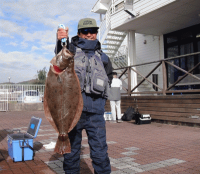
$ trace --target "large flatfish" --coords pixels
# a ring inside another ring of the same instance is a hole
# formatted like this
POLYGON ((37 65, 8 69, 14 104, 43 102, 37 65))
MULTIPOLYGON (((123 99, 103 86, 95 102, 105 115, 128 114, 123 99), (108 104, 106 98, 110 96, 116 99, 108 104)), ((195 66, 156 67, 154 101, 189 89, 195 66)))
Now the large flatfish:
POLYGON ((68 134, 75 126, 80 118, 82 112, 83 106, 83 101, 79 81, 77 76, 74 70, 74 55, 68 50, 67 50, 66 46, 63 46, 63 49, 51 60, 51 64, 46 81, 44 96, 44 109, 45 115, 47 119, 58 133, 59 133, 58 137, 54 151, 60 154, 71 153, 71 147, 69 138, 68 134))

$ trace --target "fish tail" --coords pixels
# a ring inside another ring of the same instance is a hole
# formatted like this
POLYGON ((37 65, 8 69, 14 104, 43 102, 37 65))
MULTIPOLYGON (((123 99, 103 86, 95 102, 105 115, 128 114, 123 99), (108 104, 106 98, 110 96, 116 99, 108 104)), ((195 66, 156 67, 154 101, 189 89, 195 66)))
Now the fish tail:
POLYGON ((54 151, 55 152, 60 154, 71 153, 71 146, 70 141, 68 135, 64 134, 59 134, 56 144, 54 151))

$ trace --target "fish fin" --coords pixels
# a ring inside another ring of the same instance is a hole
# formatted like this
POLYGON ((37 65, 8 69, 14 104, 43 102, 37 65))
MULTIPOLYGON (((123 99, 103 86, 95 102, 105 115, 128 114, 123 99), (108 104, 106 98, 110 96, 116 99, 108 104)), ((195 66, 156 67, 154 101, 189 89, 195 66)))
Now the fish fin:
MULTIPOLYGON (((83 108, 83 101, 81 91, 79 87, 79 91, 80 90, 78 93, 80 94, 79 97, 79 104, 78 102, 76 113, 74 118, 68 131, 68 133, 75 127, 80 118, 83 108)), ((80 86, 79 80, 76 74, 75 73, 75 77, 77 78, 77 82, 79 83, 80 86)))
POLYGON ((56 65, 56 55, 55 58, 54 56, 50 62, 52 65, 56 65))
MULTIPOLYGON (((45 87, 44 95, 44 99, 43 104, 45 116, 46 118, 56 131, 58 133, 59 132, 57 128, 57 127, 54 122, 51 114, 49 110, 48 104, 46 98, 46 89, 45 87)), ((45 86, 47 86, 46 84, 45 86)))
POLYGON ((71 153, 71 146, 70 141, 68 135, 65 135, 64 139, 60 138, 59 139, 60 135, 58 138, 55 146, 54 152, 55 152, 60 154, 71 153))

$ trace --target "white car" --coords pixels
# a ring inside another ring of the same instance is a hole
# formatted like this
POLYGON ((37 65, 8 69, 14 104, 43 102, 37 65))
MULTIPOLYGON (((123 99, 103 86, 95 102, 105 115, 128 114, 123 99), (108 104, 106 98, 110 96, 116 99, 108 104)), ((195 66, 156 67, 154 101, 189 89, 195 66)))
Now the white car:
POLYGON ((42 102, 42 98, 39 92, 40 91, 34 90, 29 90, 25 91, 21 94, 18 96, 17 102, 28 103, 40 103, 42 102))

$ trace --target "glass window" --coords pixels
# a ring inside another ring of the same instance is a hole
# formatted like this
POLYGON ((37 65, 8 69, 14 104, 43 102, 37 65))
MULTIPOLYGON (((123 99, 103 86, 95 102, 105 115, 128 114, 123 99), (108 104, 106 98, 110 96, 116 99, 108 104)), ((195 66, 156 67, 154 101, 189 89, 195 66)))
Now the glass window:
POLYGON ((192 32, 193 31, 184 31, 186 32, 182 32, 181 37, 180 36, 181 40, 189 39, 187 38, 192 38, 193 37, 192 32))
POLYGON ((170 43, 177 42, 178 41, 178 37, 176 36, 170 36, 168 37, 167 38, 167 43, 169 44, 170 43))
MULTIPOLYGON (((186 56, 188 57, 181 58, 181 68, 182 68, 188 71, 189 70, 194 67, 194 56, 186 56)), ((180 46, 180 55, 183 55, 195 52, 193 50, 193 43, 186 43, 188 44, 184 44, 180 46)))
MULTIPOLYGON (((172 84, 177 80, 178 76, 178 70, 172 66, 171 65, 167 65, 168 79, 169 84, 168 85, 172 84)), ((172 57, 178 56, 178 46, 173 46, 175 47, 169 47, 167 50, 168 59, 170 57, 172 57)), ((179 66, 179 59, 173 59, 175 60, 171 60, 170 62, 178 66, 179 66)))
POLYGON ((118 4, 115 6, 115 12, 119 10, 124 8, 124 2, 122 2, 118 4))
POLYGON ((199 32, 196 36, 196 38, 200 38, 200 34, 199 32))
MULTIPOLYGON (((200 41, 198 41, 197 46, 198 44, 197 48, 198 46, 198 52, 200 52, 200 41)), ((200 62, 200 54, 198 54, 198 62, 200 62)), ((198 72, 200 75, 200 66, 198 66, 198 72)))
MULTIPOLYGON (((171 33, 164 35, 164 40, 165 46, 164 44, 165 52, 165 56, 166 58, 189 54, 191 53, 200 52, 200 24, 194 26, 171 33)), ((200 54, 197 55, 187 56, 172 60, 169 61, 171 62, 175 65, 176 65, 185 70, 188 71, 191 69, 200 62, 200 54)), ((178 78, 180 76, 184 75, 185 73, 169 65, 167 65, 167 67, 168 85, 173 84, 178 78)), ((179 90, 184 89, 188 89, 189 84, 184 86, 175 86, 174 89, 179 90)), ((194 70, 191 72, 194 74, 200 74, 200 66, 199 66, 194 70)), ((200 89, 200 85, 193 85, 192 89, 193 88, 196 89, 200 89)))
POLYGON ((167 56, 168 58, 178 56, 178 46, 172 46, 174 47, 169 47, 167 50, 167 56))

